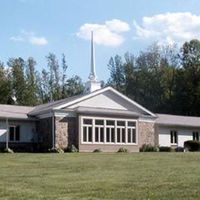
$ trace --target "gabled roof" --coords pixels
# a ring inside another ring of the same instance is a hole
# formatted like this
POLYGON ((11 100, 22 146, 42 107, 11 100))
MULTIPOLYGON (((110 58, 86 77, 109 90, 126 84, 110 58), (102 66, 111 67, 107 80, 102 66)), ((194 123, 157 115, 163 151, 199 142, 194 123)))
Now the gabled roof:
POLYGON ((174 126, 191 127, 200 127, 200 117, 196 117, 184 116, 177 115, 161 114, 157 114, 158 118, 156 120, 156 124, 162 125, 165 126, 174 126))
MULTIPOLYGON (((52 102, 40 105, 33 107, 20 106, 2 105, 0 108, 0 116, 4 117, 6 116, 10 118, 12 117, 19 118, 28 119, 28 116, 31 117, 50 112, 54 110, 59 110, 65 108, 65 109, 69 107, 69 106, 93 97, 99 94, 103 93, 107 91, 111 91, 134 106, 135 106, 151 117, 156 117, 156 115, 151 112, 134 101, 130 99, 116 90, 111 87, 107 87, 100 89, 88 94, 79 95, 67 98, 52 102)), ((134 115, 139 115, 131 111, 124 111, 124 113, 134 115)), ((109 111, 105 106, 104 113, 105 111, 109 112, 109 111)), ((96 109, 92 108, 93 112, 96 109)), ((102 109, 98 111, 101 113, 102 109)), ((110 113, 115 111, 113 109, 110 113)), ((117 111, 116 109, 116 112, 123 112, 121 111, 117 111)), ((77 108, 73 110, 76 111, 77 108)))
POLYGON ((5 118, 14 119, 21 119, 25 120, 30 119, 27 114, 33 110, 35 108, 33 107, 24 106, 12 105, 8 105, 0 104, 0 118, 4 118, 5 120, 5 118))
POLYGON ((113 88, 109 86, 104 88, 103 88, 99 90, 97 90, 91 93, 84 95, 79 98, 75 99, 71 101, 66 102, 63 104, 57 105, 59 106, 54 107, 55 110, 60 109, 65 108, 73 104, 80 102, 97 95, 109 90, 113 92, 119 96, 124 99, 128 102, 142 110, 146 113, 153 117, 156 117, 156 115, 142 106, 137 103, 124 95, 113 88))

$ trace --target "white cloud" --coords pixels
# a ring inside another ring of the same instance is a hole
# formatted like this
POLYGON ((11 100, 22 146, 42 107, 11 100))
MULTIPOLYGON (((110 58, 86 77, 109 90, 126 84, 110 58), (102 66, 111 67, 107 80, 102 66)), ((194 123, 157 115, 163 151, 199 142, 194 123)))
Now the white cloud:
POLYGON ((30 43, 36 45, 45 45, 49 42, 45 39, 47 38, 41 37, 37 37, 33 36, 29 38, 30 43))
POLYGON ((192 39, 196 39, 200 38, 200 15, 195 15, 189 12, 178 12, 176 13, 167 13, 156 15, 149 17, 144 17, 143 16, 141 25, 140 25, 135 21, 134 20, 134 25, 136 32, 134 38, 135 39, 145 40, 146 39, 148 40, 157 41, 162 44, 165 43, 169 44, 175 43, 179 43, 179 44, 192 39))
POLYGON ((10 40, 16 42, 27 42, 33 45, 39 45, 37 46, 47 45, 48 43, 47 39, 44 37, 40 36, 36 36, 34 32, 24 31, 26 30, 21 30, 19 35, 10 37, 10 40))
POLYGON ((94 41, 97 45, 98 44, 109 46, 118 46, 124 42, 124 38, 121 33, 130 30, 129 24, 123 21, 116 19, 112 19, 114 20, 106 21, 105 23, 101 24, 96 24, 86 23, 81 26, 78 33, 76 34, 77 36, 86 40, 90 40, 91 32, 92 30, 94 33, 94 41))
POLYGON ((19 42, 21 42, 25 40, 20 36, 14 36, 10 37, 11 42, 12 41, 19 42))
POLYGON ((110 21, 106 21, 105 24, 109 30, 117 32, 121 33, 119 32, 125 32, 130 30, 129 24, 126 23, 126 22, 116 19, 114 19, 110 21))

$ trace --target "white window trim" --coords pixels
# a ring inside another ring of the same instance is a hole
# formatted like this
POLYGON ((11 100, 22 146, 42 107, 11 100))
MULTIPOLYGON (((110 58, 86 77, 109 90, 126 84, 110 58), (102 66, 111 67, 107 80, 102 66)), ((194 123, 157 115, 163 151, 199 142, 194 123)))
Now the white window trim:
MULTIPOLYGON (((18 143, 20 142, 20 140, 16 140, 16 129, 17 125, 9 125, 9 142, 18 143), (12 140, 10 140, 10 128, 13 127, 14 129, 14 139, 12 140)), ((20 134, 20 133, 19 132, 19 134, 20 134)))
POLYGON ((136 119, 119 118, 101 117, 91 116, 87 116, 81 115, 80 117, 79 115, 79 120, 80 128, 79 126, 80 139, 80 143, 83 144, 97 144, 114 145, 138 145, 138 120, 136 119), (92 138, 92 142, 87 142, 83 141, 83 126, 88 126, 85 124, 83 124, 83 119, 92 119, 92 125, 88 125, 91 127, 92 126, 93 131, 92 138), (95 142, 95 135, 94 133, 95 127, 100 127, 100 126, 104 127, 104 142, 95 142), (107 127, 111 127, 115 129, 115 142, 106 142, 106 129, 107 127), (122 127, 125 128, 125 143, 118 143, 117 140, 117 129, 118 127, 122 127), (135 130, 136 138, 136 142, 134 143, 128 143, 128 138, 127 140, 128 132, 128 128, 136 129, 135 130), (95 125, 95 120, 99 120, 97 119, 105 121, 104 122, 104 125, 95 125), (106 125, 106 120, 110 120, 114 121, 114 126, 112 125, 106 125), (117 126, 117 121, 123 121, 125 122, 125 126, 117 126), (128 126, 128 122, 135 122, 135 127, 128 126))
POLYGON ((176 130, 170 130, 170 144, 173 145, 178 145, 178 131, 176 130), (175 143, 176 142, 171 143, 171 132, 176 132, 177 142, 175 143))

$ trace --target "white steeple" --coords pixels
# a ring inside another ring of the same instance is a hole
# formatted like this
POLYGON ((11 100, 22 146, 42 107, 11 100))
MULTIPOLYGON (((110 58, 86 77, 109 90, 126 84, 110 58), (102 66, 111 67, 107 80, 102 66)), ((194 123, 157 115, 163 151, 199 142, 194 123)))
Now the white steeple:
POLYGON ((95 64, 95 55, 94 57, 95 53, 94 45, 93 38, 93 30, 91 33, 91 68, 90 73, 88 78, 92 81, 92 80, 96 80, 97 79, 96 75, 95 64))
POLYGON ((89 78, 88 76, 89 81, 87 83, 86 81, 85 89, 85 93, 90 93, 96 90, 101 89, 101 83, 97 81, 96 71, 95 66, 95 51, 94 46, 93 35, 93 31, 91 31, 91 64, 89 78))

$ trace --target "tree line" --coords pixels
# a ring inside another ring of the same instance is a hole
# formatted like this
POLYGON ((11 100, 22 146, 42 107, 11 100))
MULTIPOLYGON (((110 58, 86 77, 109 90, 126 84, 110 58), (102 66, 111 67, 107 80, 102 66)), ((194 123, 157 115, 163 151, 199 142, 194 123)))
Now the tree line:
POLYGON ((160 46, 156 44, 152 45, 144 51, 140 52, 138 56, 128 53, 125 54, 123 58, 121 56, 117 55, 111 58, 109 62, 110 77, 107 84, 112 86, 132 99, 154 112, 159 113, 165 113, 195 116, 200 116, 200 40, 192 40, 189 42, 185 42, 179 50, 176 45, 170 46, 160 46))
POLYGON ((84 88, 81 78, 76 75, 68 78, 67 74, 68 64, 67 66, 65 55, 63 54, 60 63, 55 54, 51 53, 47 56, 46 55, 47 66, 40 71, 42 72, 36 71, 36 61, 31 57, 26 60, 20 58, 10 58, 6 65, 0 61, 0 104, 16 104, 23 105, 32 106, 57 100, 79 94, 83 92, 84 88))
MULTIPOLYGON (((172 46, 160 46, 156 44, 150 46, 136 56, 128 52, 123 56, 117 55, 109 59, 108 67, 110 75, 106 85, 110 85, 116 89, 155 113, 164 113, 200 116, 200 40, 192 40, 189 42, 185 42, 180 49, 176 45, 172 46)), ((46 57, 46 66, 40 72, 36 70, 36 61, 31 57, 26 60, 19 58, 10 58, 6 64, 0 62, 0 104, 14 104, 34 106, 40 104, 80 94, 84 92, 84 85, 80 77, 76 75, 71 77, 67 75, 68 67, 64 53, 59 61, 54 53, 49 53, 46 57)))

